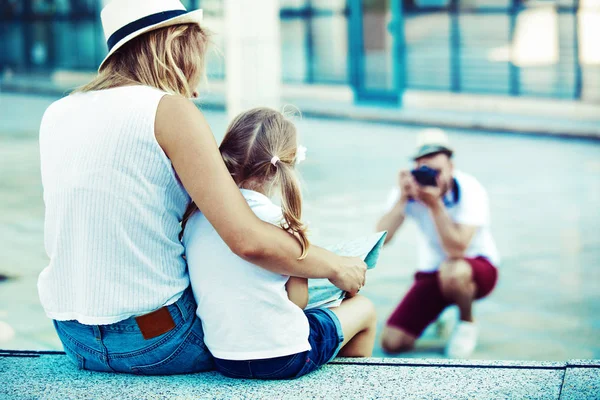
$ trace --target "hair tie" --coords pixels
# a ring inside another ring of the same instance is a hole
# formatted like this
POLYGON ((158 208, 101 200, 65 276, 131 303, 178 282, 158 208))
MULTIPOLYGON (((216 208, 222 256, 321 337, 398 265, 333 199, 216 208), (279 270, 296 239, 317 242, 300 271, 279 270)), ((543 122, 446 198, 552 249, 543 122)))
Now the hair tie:
POLYGON ((270 162, 271 162, 272 165, 276 166, 277 162, 281 161, 279 160, 281 159, 277 156, 273 156, 270 162))

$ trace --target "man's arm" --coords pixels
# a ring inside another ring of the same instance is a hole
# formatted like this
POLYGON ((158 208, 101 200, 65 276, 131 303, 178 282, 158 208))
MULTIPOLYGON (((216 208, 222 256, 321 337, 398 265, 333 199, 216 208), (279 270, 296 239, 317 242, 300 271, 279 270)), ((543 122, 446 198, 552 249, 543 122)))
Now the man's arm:
POLYGON ((390 210, 380 219, 377 225, 377 231, 388 231, 384 244, 389 243, 406 218, 406 205, 407 207, 409 197, 413 197, 416 193, 417 185, 413 177, 409 171, 405 170, 399 172, 399 193, 393 195, 398 197, 390 200, 394 202, 390 210))
POLYGON ((438 186, 420 186, 417 191, 417 199, 428 208, 434 221, 435 226, 447 256, 450 258, 463 258, 466 251, 477 229, 477 226, 458 224, 453 221, 448 214, 443 203, 441 191, 438 186))
POLYGON ((439 200, 429 208, 443 247, 448 257, 454 259, 459 258, 463 258, 468 247, 476 232, 478 227, 474 226, 458 224, 453 221, 447 213, 442 201, 439 200))

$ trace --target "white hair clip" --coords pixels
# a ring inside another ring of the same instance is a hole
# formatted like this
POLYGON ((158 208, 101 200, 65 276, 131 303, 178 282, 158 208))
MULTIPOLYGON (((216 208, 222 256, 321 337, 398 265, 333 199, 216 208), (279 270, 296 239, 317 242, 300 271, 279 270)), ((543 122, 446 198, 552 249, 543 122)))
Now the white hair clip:
POLYGON ((277 156, 273 156, 270 162, 271 162, 272 165, 276 166, 277 162, 281 161, 279 160, 281 159, 277 156))
POLYGON ((300 145, 297 147, 296 156, 296 164, 298 164, 305 160, 306 158, 307 148, 304 146, 300 145))

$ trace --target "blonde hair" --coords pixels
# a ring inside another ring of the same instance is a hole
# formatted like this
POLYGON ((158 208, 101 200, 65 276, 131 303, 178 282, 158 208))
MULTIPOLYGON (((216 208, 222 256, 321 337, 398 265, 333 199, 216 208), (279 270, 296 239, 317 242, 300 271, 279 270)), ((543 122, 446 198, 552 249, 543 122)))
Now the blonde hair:
MULTIPOLYGON (((283 217, 281 227, 295 236, 301 244, 302 252, 299 261, 305 258, 310 245, 307 235, 307 227, 301 222, 302 212, 302 197, 295 169, 297 146, 297 136, 294 124, 279 112, 268 108, 263 107, 252 109, 237 116, 228 127, 227 132, 219 148, 226 166, 239 187, 246 188, 260 187, 266 192, 270 194, 273 188, 279 187, 283 217)), ((199 209, 192 201, 184 215, 182 225, 184 230, 188 219, 199 209)))
POLYGON ((171 94, 177 94, 187 97, 192 97, 195 88, 191 86, 193 82, 198 83, 204 75, 204 62, 210 36, 209 32, 204 29, 197 24, 180 24, 153 30, 129 41, 108 58, 96 77, 89 83, 78 89, 73 93, 101 90, 124 86, 143 85, 157 88, 171 94))

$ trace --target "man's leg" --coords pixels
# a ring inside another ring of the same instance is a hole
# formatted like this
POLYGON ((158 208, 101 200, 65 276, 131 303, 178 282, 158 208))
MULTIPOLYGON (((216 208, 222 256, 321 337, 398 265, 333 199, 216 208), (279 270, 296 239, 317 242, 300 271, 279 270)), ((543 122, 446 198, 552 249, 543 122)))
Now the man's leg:
POLYGON ((417 273, 414 284, 397 307, 389 318, 383 331, 381 344, 384 351, 388 353, 394 354, 407 351, 413 348, 416 340, 430 323, 436 320, 440 314, 448 304, 441 292, 438 280, 437 273, 417 273))
POLYGON ((472 305, 474 299, 477 292, 477 286, 474 280, 472 266, 466 261, 462 259, 458 260, 447 260, 441 264, 438 277, 441 291, 443 296, 449 303, 453 303, 458 306, 460 313, 460 320, 468 322, 473 322, 472 305))
POLYGON ((401 329, 390 325, 385 325, 382 335, 381 346, 385 352, 391 354, 398 354, 413 349, 416 341, 417 337, 401 329))
POLYGON ((497 280, 497 269, 484 257, 456 260, 448 260, 441 265, 439 272, 439 284, 443 295, 446 300, 455 304, 459 307, 461 319, 448 343, 446 351, 447 356, 454 358, 468 358, 474 350, 477 344, 478 330, 473 321, 472 309, 474 300, 487 296, 493 289, 497 280))

